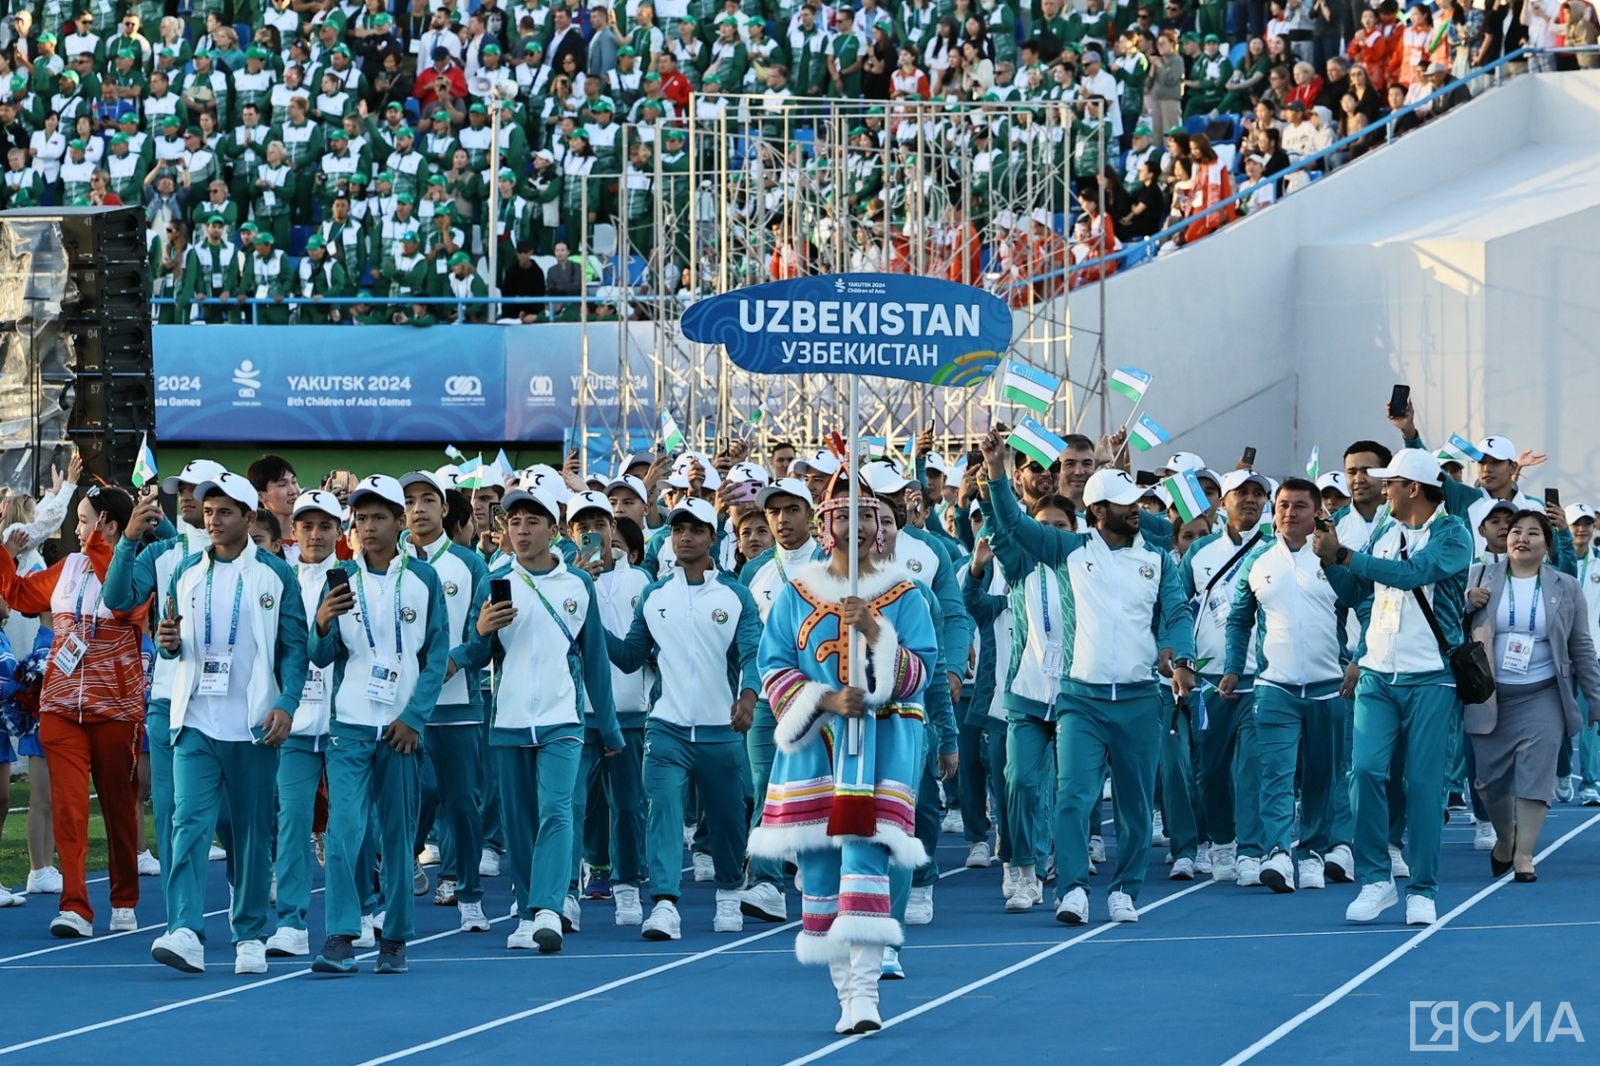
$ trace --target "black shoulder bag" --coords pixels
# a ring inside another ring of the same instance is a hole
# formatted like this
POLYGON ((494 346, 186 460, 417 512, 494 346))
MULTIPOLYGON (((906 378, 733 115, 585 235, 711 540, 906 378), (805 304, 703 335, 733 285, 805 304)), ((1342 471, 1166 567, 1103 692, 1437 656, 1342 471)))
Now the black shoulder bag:
MULTIPOLYGON (((1432 632, 1444 659, 1455 678, 1458 697, 1463 704, 1482 704, 1494 696, 1496 687, 1486 650, 1481 642, 1469 639, 1453 648, 1448 645, 1431 607, 1420 587, 1413 590, 1419 607, 1432 632)), ((1399 555, 1403 560, 1409 556, 1403 546, 1399 555)))

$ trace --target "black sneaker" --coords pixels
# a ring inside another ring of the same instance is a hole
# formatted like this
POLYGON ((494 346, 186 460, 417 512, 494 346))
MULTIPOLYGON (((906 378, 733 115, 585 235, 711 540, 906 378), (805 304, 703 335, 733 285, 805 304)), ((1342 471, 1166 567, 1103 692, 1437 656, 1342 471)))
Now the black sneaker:
POLYGON ((324 946, 312 963, 312 972, 339 975, 350 975, 358 972, 358 965, 354 956, 353 937, 346 935, 329 935, 325 940, 324 946))
POLYGON ((379 943, 379 956, 374 971, 379 974, 402 974, 408 971, 405 941, 382 939, 379 943))

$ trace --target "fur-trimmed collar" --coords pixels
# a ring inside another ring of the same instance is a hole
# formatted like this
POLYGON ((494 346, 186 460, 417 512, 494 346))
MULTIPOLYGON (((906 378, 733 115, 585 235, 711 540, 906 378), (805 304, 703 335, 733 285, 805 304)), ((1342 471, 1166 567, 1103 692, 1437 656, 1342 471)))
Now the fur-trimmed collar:
MULTIPOLYGON (((790 574, 792 580, 805 586, 816 593, 834 600, 839 600, 849 595, 849 584, 847 579, 835 577, 829 571, 829 561, 825 559, 810 563, 790 574)), ((910 574, 899 564, 887 564, 870 573, 861 575, 858 585, 858 596, 870 600, 887 591, 900 583, 913 580, 910 574)))

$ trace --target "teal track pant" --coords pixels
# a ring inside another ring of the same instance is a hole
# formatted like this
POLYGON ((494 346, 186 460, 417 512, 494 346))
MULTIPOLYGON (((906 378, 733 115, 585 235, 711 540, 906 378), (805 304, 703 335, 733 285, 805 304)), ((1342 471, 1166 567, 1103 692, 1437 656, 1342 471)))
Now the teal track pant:
POLYGON ((954 788, 963 820, 964 838, 969 845, 987 840, 991 825, 987 803, 988 773, 984 749, 986 728, 981 724, 963 721, 958 725, 959 770, 956 779, 950 783, 954 788))
POLYGON ((419 819, 422 752, 400 754, 380 740, 340 736, 332 738, 326 756, 329 797, 326 878, 326 927, 329 935, 360 935, 360 919, 372 877, 371 867, 361 866, 369 819, 375 819, 375 847, 381 858, 381 894, 385 908, 384 939, 406 941, 414 935, 414 898, 412 893, 413 845, 419 819))
POLYGON ((1391 811, 1389 795, 1393 756, 1403 750, 1404 768, 1400 783, 1410 835, 1408 893, 1435 896, 1450 732, 1462 713, 1454 688, 1441 685, 1392 686, 1381 677, 1363 669, 1355 692, 1351 794, 1355 825, 1353 847, 1359 882, 1363 885, 1391 880, 1388 846, 1390 842, 1391 811))
POLYGON ((209 850, 217 822, 220 795, 229 795, 233 822, 233 899, 231 917, 234 942, 264 938, 272 869, 272 846, 275 821, 273 799, 279 751, 255 743, 218 741, 190 728, 182 729, 173 745, 174 806, 171 860, 163 859, 171 868, 166 893, 169 932, 185 927, 204 937, 204 894, 209 850))
MULTIPOLYGON (((766 700, 762 699, 756 705, 751 728, 745 735, 745 740, 752 778, 754 801, 749 827, 754 830, 760 823, 776 747, 774 737, 775 719, 766 700)), ((749 878, 751 885, 767 883, 781 886, 783 875, 783 862, 774 859, 753 857, 749 858, 749 878)))
POLYGON ((413 855, 421 851, 429 828, 436 828, 441 858, 439 877, 457 882, 456 895, 461 902, 481 902, 483 895, 479 867, 483 841, 482 803, 483 777, 479 750, 480 724, 428 724, 426 734, 425 759, 417 839, 413 841, 413 855))
MULTIPOLYGON (((1034 866, 1042 872, 1051 847, 1048 795, 1052 778, 1056 777, 1052 746, 1055 742, 1059 723, 1013 712, 1007 723, 1005 781, 1007 812, 1013 831, 1011 846, 1011 863, 1019 867, 1034 866)), ((1083 817, 1090 817, 1086 809, 1083 817)))
POLYGON ((1174 859, 1183 858, 1194 859, 1203 836, 1200 815, 1201 807, 1195 775, 1195 755, 1193 710, 1176 712, 1169 691, 1165 690, 1160 700, 1162 717, 1159 750, 1158 778, 1164 826, 1170 840, 1169 849, 1174 859))
POLYGON ((644 729, 623 729, 624 749, 614 756, 606 757, 597 733, 586 731, 574 795, 574 827, 583 827, 590 818, 590 805, 598 791, 609 824, 605 834, 609 846, 598 854, 589 850, 582 833, 575 831, 569 889, 575 893, 579 887, 580 863, 587 850, 591 864, 610 866, 613 884, 640 885, 644 872, 645 824, 642 778, 644 729))
POLYGON ((1158 763, 1161 703, 1154 693, 1148 696, 1110 701, 1069 696, 1064 698, 1064 711, 1057 723, 1058 788, 1055 815, 1058 902, 1073 888, 1088 889, 1089 867, 1087 820, 1100 801, 1105 768, 1109 765, 1113 791, 1113 814, 1117 836, 1117 866, 1110 888, 1137 899, 1146 875, 1152 830, 1153 794, 1158 763))
POLYGON ((172 832, 174 813, 173 749, 170 733, 169 703, 163 700, 152 702, 147 709, 146 728, 149 739, 151 770, 150 792, 158 856, 161 862, 160 881, 164 897, 170 880, 173 865, 172 832))
POLYGON ((1335 799, 1340 783, 1336 777, 1347 703, 1336 696, 1316 700, 1276 686, 1258 683, 1255 690, 1256 744, 1260 782, 1260 807, 1264 852, 1284 851, 1299 859, 1325 855, 1332 847, 1350 841, 1338 838, 1335 799), (1297 764, 1300 770, 1301 800, 1301 825, 1299 847, 1294 846, 1295 783, 1297 764))
POLYGON ((495 747, 494 753, 502 803, 506 848, 520 919, 531 920, 540 909, 560 913, 574 849, 573 797, 577 785, 583 745, 578 736, 561 737, 541 746, 495 747))
POLYGON ((504 840, 500 794, 495 775, 495 766, 489 742, 490 726, 486 724, 477 728, 480 760, 480 779, 482 786, 482 804, 480 818, 483 844, 499 852, 504 851, 504 840))
POLYGON ((1007 726, 1004 721, 990 718, 983 725, 984 738, 983 751, 996 839, 996 855, 1003 864, 1013 864, 1013 841, 1014 831, 1011 824, 1011 813, 1007 800, 1007 726))
POLYGON ((1204 830, 1214 844, 1237 842, 1239 856, 1264 857, 1259 804, 1260 786, 1258 764, 1255 753, 1254 693, 1244 693, 1233 699, 1223 699, 1209 688, 1204 696, 1208 721, 1199 739, 1199 791, 1204 810, 1204 830))
POLYGON ((743 739, 691 741, 689 728, 651 719, 646 728, 642 778, 647 805, 646 857, 651 899, 677 900, 681 888, 685 789, 691 782, 695 785, 701 811, 706 819, 707 849, 713 860, 717 888, 733 890, 743 885, 743 862, 747 833, 745 793, 737 744, 743 739))

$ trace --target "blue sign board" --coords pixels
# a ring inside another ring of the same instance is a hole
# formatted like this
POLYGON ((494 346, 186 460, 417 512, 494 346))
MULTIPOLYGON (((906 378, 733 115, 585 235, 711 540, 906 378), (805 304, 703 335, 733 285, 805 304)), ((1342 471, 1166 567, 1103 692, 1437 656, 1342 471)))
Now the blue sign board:
POLYGON ((733 363, 747 371, 767 374, 848 374, 880 376, 955 387, 973 386, 991 374, 1011 342, 1012 316, 1003 299, 983 290, 937 278, 895 274, 841 274, 804 277, 743 288, 695 302, 686 309, 681 324, 684 335, 695 342, 722 344, 733 363))

